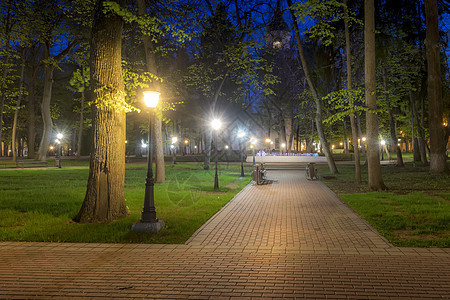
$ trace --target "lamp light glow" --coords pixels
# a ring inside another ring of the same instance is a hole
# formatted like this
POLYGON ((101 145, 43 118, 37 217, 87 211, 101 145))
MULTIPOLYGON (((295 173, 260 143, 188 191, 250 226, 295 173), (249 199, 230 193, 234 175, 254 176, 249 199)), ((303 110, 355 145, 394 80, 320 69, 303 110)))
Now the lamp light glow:
POLYGON ((221 120, 217 119, 213 119, 210 124, 213 129, 216 130, 220 129, 222 125, 222 124, 221 120))
POLYGON ((237 134, 238 138, 242 138, 246 135, 245 131, 241 130, 239 130, 237 134))
POLYGON ((143 93, 144 97, 144 101, 147 107, 151 108, 155 108, 157 106, 159 99, 160 93, 155 91, 144 91, 143 93))

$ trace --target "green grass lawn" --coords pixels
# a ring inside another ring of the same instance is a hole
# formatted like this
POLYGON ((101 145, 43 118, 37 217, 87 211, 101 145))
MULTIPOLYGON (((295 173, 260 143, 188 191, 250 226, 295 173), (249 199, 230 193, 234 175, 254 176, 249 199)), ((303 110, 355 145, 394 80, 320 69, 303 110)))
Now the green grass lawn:
MULTIPOLYGON (((214 170, 206 171, 202 169, 203 164, 179 164, 166 166, 166 183, 155 185, 155 204, 158 218, 165 221, 166 227, 156 234, 146 234, 130 232, 131 225, 139 220, 144 200, 144 188, 146 173, 146 164, 126 165, 125 192, 126 202, 130 213, 127 217, 108 224, 79 224, 72 221, 80 208, 85 194, 88 172, 87 162, 83 166, 68 167, 68 165, 83 165, 78 162, 63 161, 63 169, 52 168, 0 170, 0 240, 5 241, 101 242, 134 243, 184 243, 194 232, 231 199, 251 180, 250 176, 239 178, 240 170, 238 165, 221 165, 219 171, 220 191, 213 191, 214 170)), ((250 174, 249 169, 246 174, 250 174)))
POLYGON ((363 217, 392 243, 397 246, 422 247, 450 247, 450 174, 441 175, 429 174, 428 167, 418 164, 414 168, 410 162, 404 167, 400 168, 392 165, 382 167, 383 179, 388 188, 386 192, 367 192, 367 166, 362 166, 362 176, 363 182, 360 186, 354 183, 354 167, 347 165, 338 165, 339 175, 330 174, 326 165, 318 165, 319 174, 325 177, 324 182, 333 190, 348 204, 363 217))

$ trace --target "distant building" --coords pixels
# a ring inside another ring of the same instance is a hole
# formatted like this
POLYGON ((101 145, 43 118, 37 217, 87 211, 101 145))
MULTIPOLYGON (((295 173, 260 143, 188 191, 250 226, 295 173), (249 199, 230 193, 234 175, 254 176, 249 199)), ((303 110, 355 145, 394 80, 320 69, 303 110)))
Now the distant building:
POLYGON ((275 13, 272 20, 268 26, 267 25, 267 30, 265 34, 266 43, 266 47, 270 48, 279 49, 290 49, 290 40, 292 35, 287 24, 283 19, 281 10, 280 5, 280 0, 277 0, 277 4, 275 13))

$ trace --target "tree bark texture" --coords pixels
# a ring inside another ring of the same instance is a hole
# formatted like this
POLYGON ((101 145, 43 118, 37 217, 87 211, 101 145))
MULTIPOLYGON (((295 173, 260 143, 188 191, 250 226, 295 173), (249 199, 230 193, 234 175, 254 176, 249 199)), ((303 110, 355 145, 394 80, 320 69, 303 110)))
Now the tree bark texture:
POLYGON ((125 163, 125 110, 123 105, 125 100, 124 86, 121 65, 121 52, 123 21, 117 16, 110 13, 106 16, 103 12, 103 0, 97 0, 96 9, 91 40, 91 80, 93 96, 93 134, 89 175, 86 194, 81 208, 75 220, 81 222, 109 222, 125 216, 127 212, 124 193, 125 163))
POLYGON ((369 190, 386 190, 382 177, 379 153, 378 130, 377 114, 373 112, 377 108, 376 99, 376 80, 375 73, 376 69, 375 48, 375 19, 374 0, 364 0, 364 7, 365 16, 364 37, 365 61, 365 97, 368 110, 366 114, 367 148, 368 174, 368 186, 369 190))
MULTIPOLYGON (((162 121, 161 110, 155 116, 155 122, 153 122, 152 135, 153 156, 155 160, 155 183, 163 184, 165 181, 165 167, 163 146, 162 131, 162 121)), ((142 35, 144 45, 146 60, 147 71, 153 74, 158 75, 158 68, 156 64, 156 60, 154 56, 154 46, 152 41, 150 37, 146 35, 142 35)), ((145 0, 137 0, 139 16, 143 16, 147 13, 147 9, 145 4, 145 0)), ((151 85, 155 91, 161 92, 161 85, 159 81, 154 80, 151 85)))
POLYGON ((435 173, 443 173, 448 171, 448 166, 446 160, 446 143, 443 143, 445 135, 443 123, 443 107, 440 64, 440 46, 438 20, 438 5, 437 0, 425 0, 426 20, 426 41, 425 39, 428 77, 428 97, 429 103, 428 107, 429 117, 430 149, 430 172, 435 173))
POLYGON ((287 0, 287 3, 290 8, 290 12, 292 17, 294 30, 296 38, 297 45, 302 67, 310 90, 314 99, 316 106, 316 114, 315 119, 317 130, 323 151, 327 160, 330 172, 334 174, 339 173, 332 155, 327 141, 323 130, 322 103, 317 92, 317 90, 312 81, 306 59, 304 53, 302 43, 298 26, 295 14, 292 8, 292 0, 287 0))

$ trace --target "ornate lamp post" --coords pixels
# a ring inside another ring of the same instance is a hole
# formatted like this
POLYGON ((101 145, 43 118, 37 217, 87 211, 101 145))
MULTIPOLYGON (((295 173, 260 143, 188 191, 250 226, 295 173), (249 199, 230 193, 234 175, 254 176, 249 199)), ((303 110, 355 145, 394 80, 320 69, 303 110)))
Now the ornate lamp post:
POLYGON ((63 134, 62 133, 58 133, 57 136, 57 140, 54 142, 58 143, 59 147, 58 148, 58 160, 57 164, 58 168, 61 168, 61 159, 62 155, 61 146, 61 141, 63 137, 63 134))
POLYGON ((245 175, 244 173, 243 160, 242 141, 242 140, 245 136, 246 135, 245 131, 241 130, 239 130, 237 134, 237 135, 239 139, 240 152, 241 168, 241 175, 239 176, 244 177, 245 175))
POLYGON ((151 145, 152 133, 152 123, 154 115, 154 110, 158 104, 160 92, 146 91, 144 93, 144 100, 146 104, 150 109, 149 119, 148 150, 148 166, 146 182, 145 186, 145 190, 144 205, 140 221, 132 225, 131 230, 138 232, 151 232, 156 233, 164 227, 164 221, 156 219, 156 214, 154 200, 154 182, 152 166, 152 149, 151 145))
POLYGON ((215 169, 214 186, 214 190, 215 190, 219 189, 218 172, 218 156, 217 137, 217 131, 221 128, 222 124, 222 122, 218 119, 213 119, 210 124, 215 133, 214 136, 214 142, 216 158, 215 159, 215 169))

